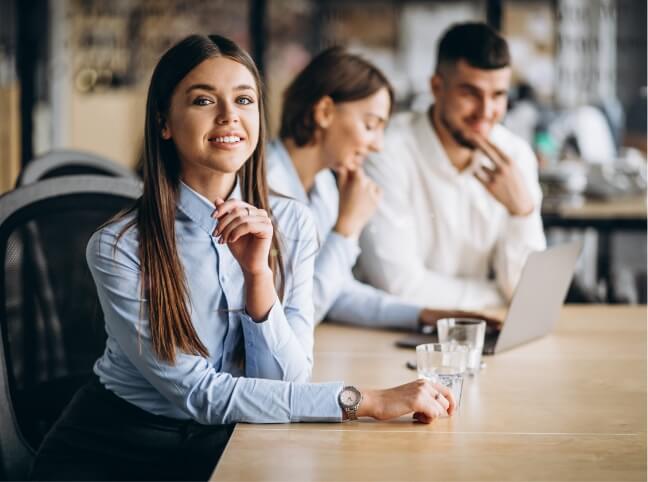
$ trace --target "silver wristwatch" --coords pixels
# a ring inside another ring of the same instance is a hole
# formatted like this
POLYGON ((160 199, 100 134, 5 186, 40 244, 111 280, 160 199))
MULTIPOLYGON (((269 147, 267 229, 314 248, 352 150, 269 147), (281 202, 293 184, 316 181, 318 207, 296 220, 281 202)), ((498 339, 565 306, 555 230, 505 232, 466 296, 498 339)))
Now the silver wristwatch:
POLYGON ((352 386, 345 386, 339 394, 338 397, 338 403, 345 413, 349 421, 350 420, 357 420, 357 411, 362 399, 362 394, 358 389, 352 386))

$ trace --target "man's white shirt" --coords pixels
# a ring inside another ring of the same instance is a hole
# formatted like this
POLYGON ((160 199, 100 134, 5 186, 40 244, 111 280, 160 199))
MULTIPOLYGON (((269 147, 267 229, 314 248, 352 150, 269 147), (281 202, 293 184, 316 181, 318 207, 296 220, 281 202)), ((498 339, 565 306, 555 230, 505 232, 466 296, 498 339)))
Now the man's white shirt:
POLYGON ((408 301, 436 308, 475 309, 505 304, 510 300, 529 253, 546 247, 540 212, 542 194, 538 183, 536 158, 528 144, 499 124, 494 127, 488 138, 517 164, 528 186, 536 207, 528 216, 511 216, 503 205, 490 194, 474 175, 481 161, 477 155, 469 167, 460 172, 451 163, 426 113, 405 113, 394 117, 385 135, 385 147, 381 154, 371 156, 364 165, 368 175, 384 189, 384 195, 377 211, 361 235, 358 272, 371 284, 408 301), (492 272, 495 278, 489 279, 492 272))

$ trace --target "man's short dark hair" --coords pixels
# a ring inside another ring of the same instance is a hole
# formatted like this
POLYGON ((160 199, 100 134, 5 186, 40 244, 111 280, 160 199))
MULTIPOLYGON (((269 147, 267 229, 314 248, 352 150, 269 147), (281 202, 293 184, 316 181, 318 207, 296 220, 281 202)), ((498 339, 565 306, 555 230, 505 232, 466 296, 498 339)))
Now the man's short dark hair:
POLYGON ((460 60, 467 62, 470 66, 480 69, 491 70, 503 68, 509 66, 511 62, 510 54, 507 42, 496 30, 482 22, 473 22, 452 25, 443 35, 439 43, 436 70, 445 65, 453 65, 460 60))

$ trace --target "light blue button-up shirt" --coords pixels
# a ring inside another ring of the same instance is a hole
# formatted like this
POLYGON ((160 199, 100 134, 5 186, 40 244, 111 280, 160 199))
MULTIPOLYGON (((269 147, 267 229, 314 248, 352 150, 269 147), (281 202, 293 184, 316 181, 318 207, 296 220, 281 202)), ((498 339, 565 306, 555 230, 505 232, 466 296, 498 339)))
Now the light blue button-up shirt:
MULTIPOLYGON (((281 236, 286 276, 284 302, 276 301, 265 321, 256 323, 244 311, 244 280, 240 267, 227 246, 219 244, 212 235, 218 221, 211 217, 216 206, 181 182, 175 225, 178 253, 185 272, 189 294, 191 319, 199 337, 209 352, 208 358, 179 352, 174 364, 162 361, 154 355, 149 327, 147 300, 142 297, 137 227, 132 227, 117 241, 124 226, 133 219, 134 213, 95 232, 88 243, 86 255, 104 313, 107 339, 105 352, 93 368, 103 384, 121 398, 151 413, 179 419, 193 419, 204 424, 222 424, 235 422, 274 423, 305 421, 341 421, 342 415, 337 399, 343 383, 309 383, 313 360, 313 327, 312 282, 317 242, 315 228, 307 210, 294 201, 271 196, 271 206, 281 236), (235 350, 242 336, 245 344, 245 372, 235 360, 235 350)), ((237 185, 231 197, 241 199, 240 190, 237 185)))
POLYGON ((339 201, 339 193, 333 173, 327 169, 321 171, 316 175, 314 185, 310 191, 306 193, 295 169, 289 154, 280 140, 275 140, 268 145, 268 182, 273 191, 300 201, 309 207, 315 221, 321 248, 315 262, 314 296, 315 318, 318 322, 324 318, 366 326, 415 328, 422 306, 406 303, 389 294, 362 283, 353 277, 352 269, 360 252, 357 240, 344 237, 333 230, 338 215, 339 201))

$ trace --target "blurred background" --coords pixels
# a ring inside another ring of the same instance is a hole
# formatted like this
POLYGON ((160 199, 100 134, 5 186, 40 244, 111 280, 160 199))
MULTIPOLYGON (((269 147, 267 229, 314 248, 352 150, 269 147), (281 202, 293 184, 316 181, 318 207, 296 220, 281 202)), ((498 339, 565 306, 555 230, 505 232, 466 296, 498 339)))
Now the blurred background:
POLYGON ((435 60, 437 39, 452 22, 484 20, 505 34, 513 53, 514 75, 506 124, 530 143, 538 155, 545 200, 542 212, 550 243, 573 237, 585 239, 585 250, 569 297, 570 301, 646 303, 646 0, 319 0, 0 0, 0 194, 13 188, 20 171, 34 159, 56 149, 74 149, 102 156, 133 169, 141 148, 146 90, 151 71, 160 55, 175 42, 189 33, 218 33, 232 38, 253 54, 266 82, 271 133, 277 132, 282 91, 312 56, 327 46, 342 44, 370 59, 384 71, 396 88, 398 109, 426 109, 432 99, 427 85, 435 60))

